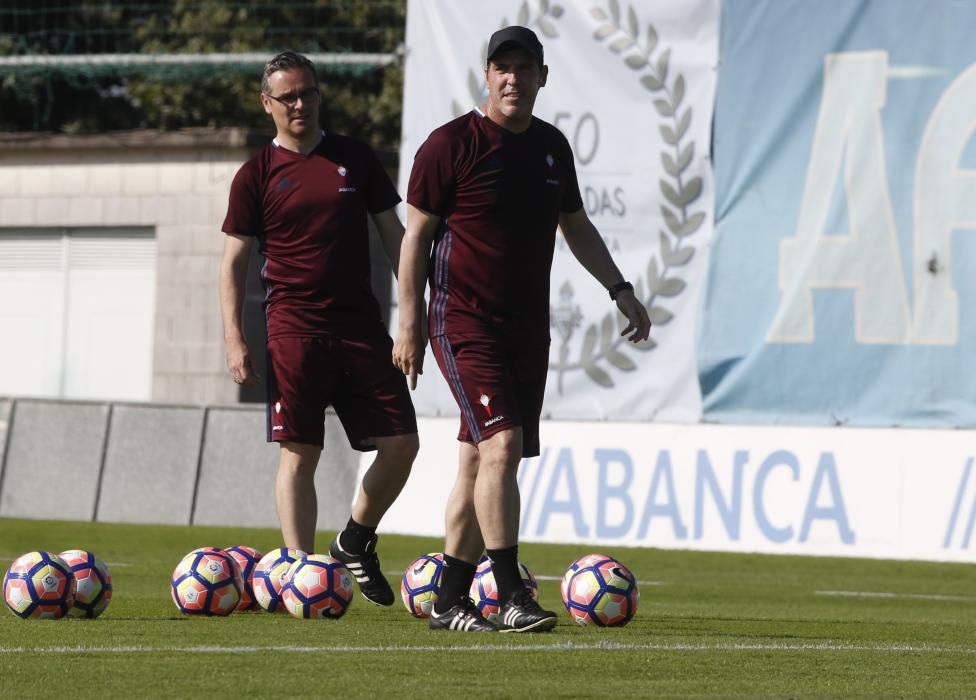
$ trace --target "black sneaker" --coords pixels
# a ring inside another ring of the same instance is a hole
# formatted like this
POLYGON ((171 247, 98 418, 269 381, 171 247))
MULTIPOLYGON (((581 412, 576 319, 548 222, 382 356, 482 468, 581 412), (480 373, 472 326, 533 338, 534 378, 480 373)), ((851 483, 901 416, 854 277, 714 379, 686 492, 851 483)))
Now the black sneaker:
POLYGON ((443 629, 470 632, 496 632, 500 630, 496 625, 484 618, 471 598, 464 598, 459 603, 443 613, 438 615, 436 611, 432 611, 429 620, 429 627, 433 630, 439 630, 443 629))
POLYGON ((338 534, 330 546, 330 555, 344 564, 356 579, 362 594, 367 600, 377 605, 386 606, 393 605, 395 598, 394 593, 390 585, 381 571, 378 555, 374 551, 377 539, 373 537, 367 545, 365 553, 360 555, 351 554, 343 550, 339 543, 338 534))
POLYGON ((526 588, 514 593, 505 605, 500 608, 498 615, 501 632, 549 632, 556 626, 557 620, 556 613, 542 609, 526 588))

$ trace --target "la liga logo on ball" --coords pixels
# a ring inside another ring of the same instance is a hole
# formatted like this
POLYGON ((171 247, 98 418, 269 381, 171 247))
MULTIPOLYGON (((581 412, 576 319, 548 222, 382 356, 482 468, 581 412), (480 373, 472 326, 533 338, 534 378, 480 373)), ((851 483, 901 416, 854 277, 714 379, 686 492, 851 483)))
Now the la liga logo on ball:
POLYGON ((580 625, 594 625, 604 627, 616 627, 625 625, 630 622, 637 610, 640 598, 636 578, 624 565, 612 557, 601 554, 588 554, 574 561, 564 574, 561 584, 561 596, 567 611, 572 619, 580 625))

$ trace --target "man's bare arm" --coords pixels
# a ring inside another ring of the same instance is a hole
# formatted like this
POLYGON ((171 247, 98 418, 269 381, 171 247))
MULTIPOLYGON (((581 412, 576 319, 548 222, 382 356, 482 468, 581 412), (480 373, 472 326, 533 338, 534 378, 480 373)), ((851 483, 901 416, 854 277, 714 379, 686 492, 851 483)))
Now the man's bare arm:
POLYGON ((423 211, 408 204, 407 224, 400 253, 398 287, 399 325, 393 351, 393 362, 408 377, 411 389, 416 388, 417 377, 423 370, 425 335, 422 326, 425 316, 423 306, 430 250, 440 220, 438 216, 423 211))
POLYGON ((219 291, 228 369, 234 381, 240 384, 257 382, 257 378, 250 361, 249 351, 242 327, 242 313, 244 301, 247 269, 253 237, 233 234, 227 234, 225 238, 225 244, 219 272, 219 291))
MULTIPOLYGON (((573 213, 561 213, 559 222, 563 235, 572 253, 589 273, 608 289, 624 281, 623 276, 613 260, 602 237, 587 215, 584 208, 573 213)), ((651 325, 646 309, 631 291, 622 291, 617 295, 616 302, 619 310, 628 320, 628 326, 621 332, 621 336, 629 335, 630 342, 637 342, 648 339, 651 325)))

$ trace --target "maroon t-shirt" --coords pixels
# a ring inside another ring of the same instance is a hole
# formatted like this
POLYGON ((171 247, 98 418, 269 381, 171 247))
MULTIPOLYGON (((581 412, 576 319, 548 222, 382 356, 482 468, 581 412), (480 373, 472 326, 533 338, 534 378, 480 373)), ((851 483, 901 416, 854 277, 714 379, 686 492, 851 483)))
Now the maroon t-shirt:
POLYGON ((433 131, 416 154, 410 178, 407 199, 411 205, 441 218, 430 262, 430 336, 471 331, 486 325, 548 337, 549 285, 556 230, 560 213, 578 211, 583 205, 570 146, 562 133, 552 125, 534 117, 528 130, 517 135, 497 125, 475 109, 433 131))
POLYGON ((329 331, 381 321, 380 307, 371 290, 367 213, 382 212, 396 205, 401 199, 371 148, 363 142, 329 132, 308 156, 270 143, 240 168, 231 186, 228 211, 222 227, 223 232, 257 237, 266 262, 262 271, 269 339, 284 336, 320 336, 329 331))

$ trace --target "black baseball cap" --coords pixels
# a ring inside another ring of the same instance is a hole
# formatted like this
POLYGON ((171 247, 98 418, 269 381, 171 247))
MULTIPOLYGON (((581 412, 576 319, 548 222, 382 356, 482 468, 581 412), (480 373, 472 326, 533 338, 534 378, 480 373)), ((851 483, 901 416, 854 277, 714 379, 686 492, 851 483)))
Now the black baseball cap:
POLYGON ((544 64, 544 54, 542 45, 534 32, 526 27, 514 25, 501 29, 492 34, 488 42, 487 57, 488 62, 505 44, 514 44, 530 53, 537 61, 540 66, 544 64))

